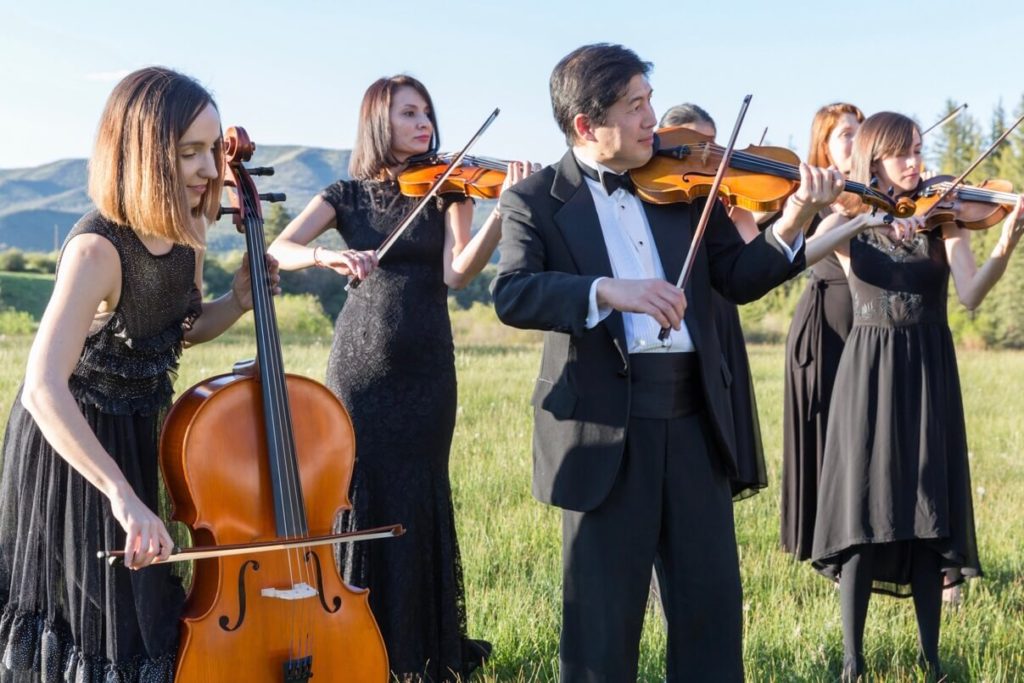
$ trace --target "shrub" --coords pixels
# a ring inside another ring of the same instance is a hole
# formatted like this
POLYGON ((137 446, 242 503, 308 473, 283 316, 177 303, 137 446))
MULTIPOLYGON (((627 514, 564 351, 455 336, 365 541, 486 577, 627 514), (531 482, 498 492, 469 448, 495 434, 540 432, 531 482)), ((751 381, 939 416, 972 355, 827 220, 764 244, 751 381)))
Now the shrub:
POLYGON ((37 322, 28 312, 11 309, 0 310, 0 334, 5 335, 17 335, 34 334, 37 328, 37 322))
POLYGON ((23 272, 26 268, 26 261, 24 255, 20 250, 12 248, 0 253, 0 271, 23 272))

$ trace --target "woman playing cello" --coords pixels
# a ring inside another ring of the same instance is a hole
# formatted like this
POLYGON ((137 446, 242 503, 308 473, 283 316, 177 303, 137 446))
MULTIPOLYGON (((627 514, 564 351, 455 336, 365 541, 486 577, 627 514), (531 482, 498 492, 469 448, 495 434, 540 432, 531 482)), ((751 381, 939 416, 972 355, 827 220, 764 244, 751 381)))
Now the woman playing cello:
POLYGON ((157 436, 172 393, 172 381, 183 344, 205 342, 221 333, 252 305, 246 266, 237 273, 230 293, 215 301, 201 303, 202 258, 207 226, 217 217, 222 179, 220 117, 210 94, 189 77, 161 68, 146 68, 130 74, 114 88, 103 114, 89 173, 89 191, 98 209, 82 218, 69 235, 62 251, 55 288, 30 351, 24 383, 10 414, 3 450, 3 471, 0 493, 0 647, 4 652, 0 680, 17 682, 69 680, 172 681, 183 590, 166 566, 146 566, 171 552, 173 542, 156 510, 158 502, 157 436), (96 559, 97 550, 123 546, 126 564, 136 572, 112 569, 96 559))

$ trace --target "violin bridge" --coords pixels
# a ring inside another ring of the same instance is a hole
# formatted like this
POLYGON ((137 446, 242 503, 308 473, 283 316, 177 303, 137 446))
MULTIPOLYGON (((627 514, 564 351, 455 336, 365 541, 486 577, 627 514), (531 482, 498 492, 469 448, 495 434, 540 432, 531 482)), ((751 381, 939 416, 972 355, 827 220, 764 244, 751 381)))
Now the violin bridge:
POLYGON ((305 583, 299 583, 288 589, 264 588, 261 591, 261 596, 275 599, 290 600, 299 600, 313 598, 319 595, 317 591, 311 586, 305 583))

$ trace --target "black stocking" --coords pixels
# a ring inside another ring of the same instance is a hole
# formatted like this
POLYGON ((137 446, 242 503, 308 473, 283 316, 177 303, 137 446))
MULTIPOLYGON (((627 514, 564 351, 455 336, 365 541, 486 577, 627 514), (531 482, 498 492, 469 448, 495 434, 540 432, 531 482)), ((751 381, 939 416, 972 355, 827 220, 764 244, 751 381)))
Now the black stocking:
POLYGON ((928 547, 924 542, 917 541, 912 549, 911 585, 919 632, 919 639, 923 664, 934 670, 938 671, 938 642, 939 636, 942 589, 944 576, 940 568, 940 556, 928 547))
POLYGON ((850 556, 842 566, 840 577, 840 594, 844 649, 844 678, 854 678, 864 672, 863 649, 863 637, 872 583, 872 566, 874 555, 874 548, 868 544, 852 549, 850 556))

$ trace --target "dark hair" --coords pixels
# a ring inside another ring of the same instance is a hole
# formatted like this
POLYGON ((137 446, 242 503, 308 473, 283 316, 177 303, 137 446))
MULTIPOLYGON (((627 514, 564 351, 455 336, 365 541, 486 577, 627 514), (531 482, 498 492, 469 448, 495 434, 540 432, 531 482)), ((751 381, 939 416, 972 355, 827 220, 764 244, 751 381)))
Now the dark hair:
POLYGON ((354 179, 379 179, 386 169, 399 163, 392 154, 393 137, 390 120, 390 106, 394 94, 400 87, 411 87, 426 100, 428 116, 432 124, 432 136, 430 151, 435 152, 439 146, 439 131, 433 104, 427 88, 418 80, 405 74, 377 79, 366 91, 362 100, 355 144, 350 158, 349 171, 354 179))
POLYGON ((213 149, 218 176, 213 180, 200 205, 192 210, 188 205, 185 187, 179 172, 177 145, 181 137, 206 106, 217 107, 210 93, 192 78, 164 67, 146 67, 129 74, 116 85, 108 99, 101 118, 93 154, 89 162, 88 194, 103 216, 117 223, 129 226, 142 235, 153 235, 198 248, 204 247, 206 226, 192 220, 204 215, 209 224, 216 220, 219 211, 223 178, 223 152, 220 143, 213 149))
POLYGON ((664 113, 658 127, 681 126, 694 123, 706 123, 716 130, 718 129, 713 119, 708 112, 696 104, 690 103, 684 103, 672 107, 664 113))
POLYGON ((605 123, 608 109, 625 94, 630 80, 638 74, 646 76, 652 70, 652 64, 641 60, 633 51, 620 45, 600 43, 580 47, 567 55, 555 66, 550 78, 550 92, 554 116, 569 145, 575 142, 574 118, 578 114, 586 115, 596 126, 605 123))

